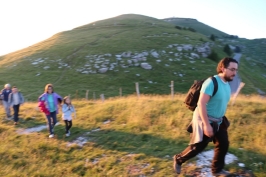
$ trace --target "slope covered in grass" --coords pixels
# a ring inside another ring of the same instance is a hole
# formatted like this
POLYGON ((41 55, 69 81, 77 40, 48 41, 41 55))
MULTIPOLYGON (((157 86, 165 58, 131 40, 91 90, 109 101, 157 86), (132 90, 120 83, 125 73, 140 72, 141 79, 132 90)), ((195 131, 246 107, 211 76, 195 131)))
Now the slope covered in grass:
POLYGON ((165 18, 163 20, 173 24, 177 26, 188 28, 190 27, 190 28, 194 29, 198 32, 207 36, 211 36, 212 34, 218 37, 223 37, 229 35, 223 32, 218 29, 216 29, 210 26, 196 20, 197 19, 185 18, 165 18))
POLYGON ((122 88, 124 94, 131 94, 135 92, 135 82, 139 82, 141 93, 157 93, 162 94, 169 93, 169 85, 172 80, 175 81, 176 92, 186 91, 194 79, 201 79, 206 77, 215 72, 215 62, 205 58, 198 60, 194 63, 190 63, 190 51, 185 51, 179 52, 180 56, 174 56, 178 52, 175 46, 169 49, 169 45, 178 44, 176 45, 189 44, 193 46, 202 45, 210 40, 201 34, 176 29, 172 24, 154 18, 138 15, 129 14, 88 24, 69 31, 59 33, 46 40, 24 49, 0 57, 0 71, 1 77, 0 84, 10 83, 19 87, 29 100, 35 100, 38 95, 42 93, 43 88, 46 83, 51 83, 55 84, 55 88, 65 95, 69 94, 73 95, 77 93, 83 96, 88 89, 91 98, 94 91, 97 97, 103 93, 106 97, 117 96, 119 93, 119 88, 122 88), (123 61, 118 61, 116 55, 120 55, 125 52, 131 52, 132 56, 145 52, 149 54, 143 62, 148 63, 152 66, 152 70, 146 70, 133 64, 128 64, 127 58, 123 58, 123 61), (108 68, 114 66, 114 70, 110 70, 103 74, 100 74, 97 67, 101 67, 105 62, 109 62, 108 68), (158 58, 153 57, 151 54, 154 50, 159 54, 158 58), (95 74, 81 74, 85 71, 98 72, 95 74))
MULTIPOLYGON (((95 22, 56 34, 48 39, 21 50, 0 57, 0 84, 11 83, 11 85, 16 85, 28 100, 35 100, 43 91, 44 86, 48 83, 54 84, 56 92, 60 93, 62 96, 71 95, 75 98, 84 98, 87 91, 89 98, 99 98, 101 93, 107 98, 120 95, 128 95, 136 92, 134 83, 139 82, 140 93, 149 94, 166 94, 170 93, 170 83, 174 80, 174 91, 177 93, 185 93, 193 82, 194 80, 203 79, 216 73, 215 69, 217 64, 217 60, 211 60, 200 55, 197 51, 197 47, 206 47, 210 50, 214 50, 218 55, 218 60, 228 55, 223 52, 224 45, 228 43, 235 45, 236 43, 230 40, 218 41, 211 41, 204 35, 200 33, 176 29, 174 25, 167 22, 146 16, 132 14, 128 14, 95 22), (140 65, 145 62, 151 69, 143 69, 140 65), (186 50, 179 51, 178 47, 190 47, 186 50), (104 73, 100 73, 100 69, 109 69, 104 73), (194 53, 200 57, 193 58, 194 53), (125 55, 130 54, 129 59, 125 55)), ((246 62, 240 64, 240 74, 246 84, 242 92, 248 94, 257 92, 257 88, 266 91, 263 87, 266 83, 265 78, 256 83, 246 68, 254 68, 254 77, 261 76, 262 78, 263 70, 258 70, 246 62)), ((241 44, 246 45, 242 41, 241 44)))

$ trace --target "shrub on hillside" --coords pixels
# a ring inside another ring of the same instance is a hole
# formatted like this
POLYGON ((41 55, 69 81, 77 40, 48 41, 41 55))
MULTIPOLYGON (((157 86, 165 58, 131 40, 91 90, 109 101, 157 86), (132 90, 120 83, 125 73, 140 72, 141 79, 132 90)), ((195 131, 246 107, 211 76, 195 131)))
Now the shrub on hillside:
POLYGON ((238 39, 238 36, 236 35, 227 35, 223 37, 226 37, 224 38, 234 39, 238 39))
POLYGON ((182 30, 183 28, 179 26, 175 26, 176 29, 182 30))
POLYGON ((224 47, 223 51, 229 56, 231 56, 232 52, 228 44, 227 43, 224 47))
POLYGON ((214 61, 218 61, 219 59, 218 55, 215 50, 212 50, 210 54, 209 54, 207 58, 208 58, 214 61))
POLYGON ((199 41, 206 42, 204 39, 200 38, 199 41))
POLYGON ((196 30, 190 27, 187 29, 192 32, 196 32, 196 30))
POLYGON ((215 41, 215 35, 211 34, 210 39, 213 41, 215 41))
POLYGON ((235 46, 234 52, 237 53, 241 53, 241 50, 239 46, 235 46))

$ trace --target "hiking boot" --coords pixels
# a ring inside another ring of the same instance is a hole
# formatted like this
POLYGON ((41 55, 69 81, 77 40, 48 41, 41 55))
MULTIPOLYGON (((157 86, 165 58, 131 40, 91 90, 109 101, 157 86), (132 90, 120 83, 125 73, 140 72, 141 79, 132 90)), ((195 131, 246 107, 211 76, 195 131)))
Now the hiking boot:
POLYGON ((174 155, 173 160, 174 161, 173 165, 174 171, 178 174, 182 173, 181 172, 181 166, 182 164, 178 162, 177 157, 179 155, 174 155))
POLYGON ((6 119, 8 120, 12 120, 13 118, 13 116, 7 116, 6 119))
POLYGON ((49 138, 53 138, 54 136, 54 134, 50 134, 49 137, 49 138))
POLYGON ((18 123, 19 122, 14 122, 14 125, 17 125, 18 123))
POLYGON ((231 175, 232 174, 227 171, 223 170, 222 170, 221 171, 216 173, 212 173, 213 177, 227 177, 231 175))
POLYGON ((57 123, 53 125, 56 126, 60 124, 60 122, 55 122, 57 123))

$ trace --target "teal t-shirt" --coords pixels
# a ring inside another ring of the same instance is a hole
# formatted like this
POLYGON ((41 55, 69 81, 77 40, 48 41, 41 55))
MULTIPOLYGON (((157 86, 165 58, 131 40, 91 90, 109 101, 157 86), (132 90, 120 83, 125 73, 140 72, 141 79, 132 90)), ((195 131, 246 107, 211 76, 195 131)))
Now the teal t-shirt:
MULTIPOLYGON (((53 95, 51 94, 47 94, 47 102, 49 106, 49 111, 52 112, 56 111, 56 110, 54 102, 53 95)), ((42 101, 43 100, 46 98, 42 97, 42 101)))
POLYGON ((52 112, 56 111, 54 102, 53 95, 52 94, 48 94, 48 99, 47 97, 48 101, 50 111, 49 109, 49 111, 52 112))
MULTIPOLYGON (((212 117, 215 118, 220 118, 224 116, 226 112, 227 106, 230 99, 231 91, 231 90, 230 86, 228 82, 224 82, 218 75, 213 76, 216 78, 218 85, 218 89, 215 95, 212 97, 210 99, 206 106, 207 108, 207 114, 212 117)), ((203 84, 201 89, 201 93, 202 92, 208 95, 212 96, 214 88, 214 86, 213 82, 211 78, 208 78, 203 84)))

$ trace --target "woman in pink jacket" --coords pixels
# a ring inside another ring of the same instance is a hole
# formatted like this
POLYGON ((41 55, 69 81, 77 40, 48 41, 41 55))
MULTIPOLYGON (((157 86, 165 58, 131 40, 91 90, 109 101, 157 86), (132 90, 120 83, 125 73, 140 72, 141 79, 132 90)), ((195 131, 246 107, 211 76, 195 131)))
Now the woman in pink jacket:
POLYGON ((44 102, 46 108, 48 109, 49 113, 50 114, 46 113, 45 112, 46 116, 49 130, 50 133, 49 138, 53 138, 54 136, 54 127, 57 122, 57 120, 56 116, 58 113, 58 109, 62 101, 62 97, 56 93, 54 91, 53 85, 51 84, 47 84, 45 87, 44 92, 39 98, 39 102, 44 102))

